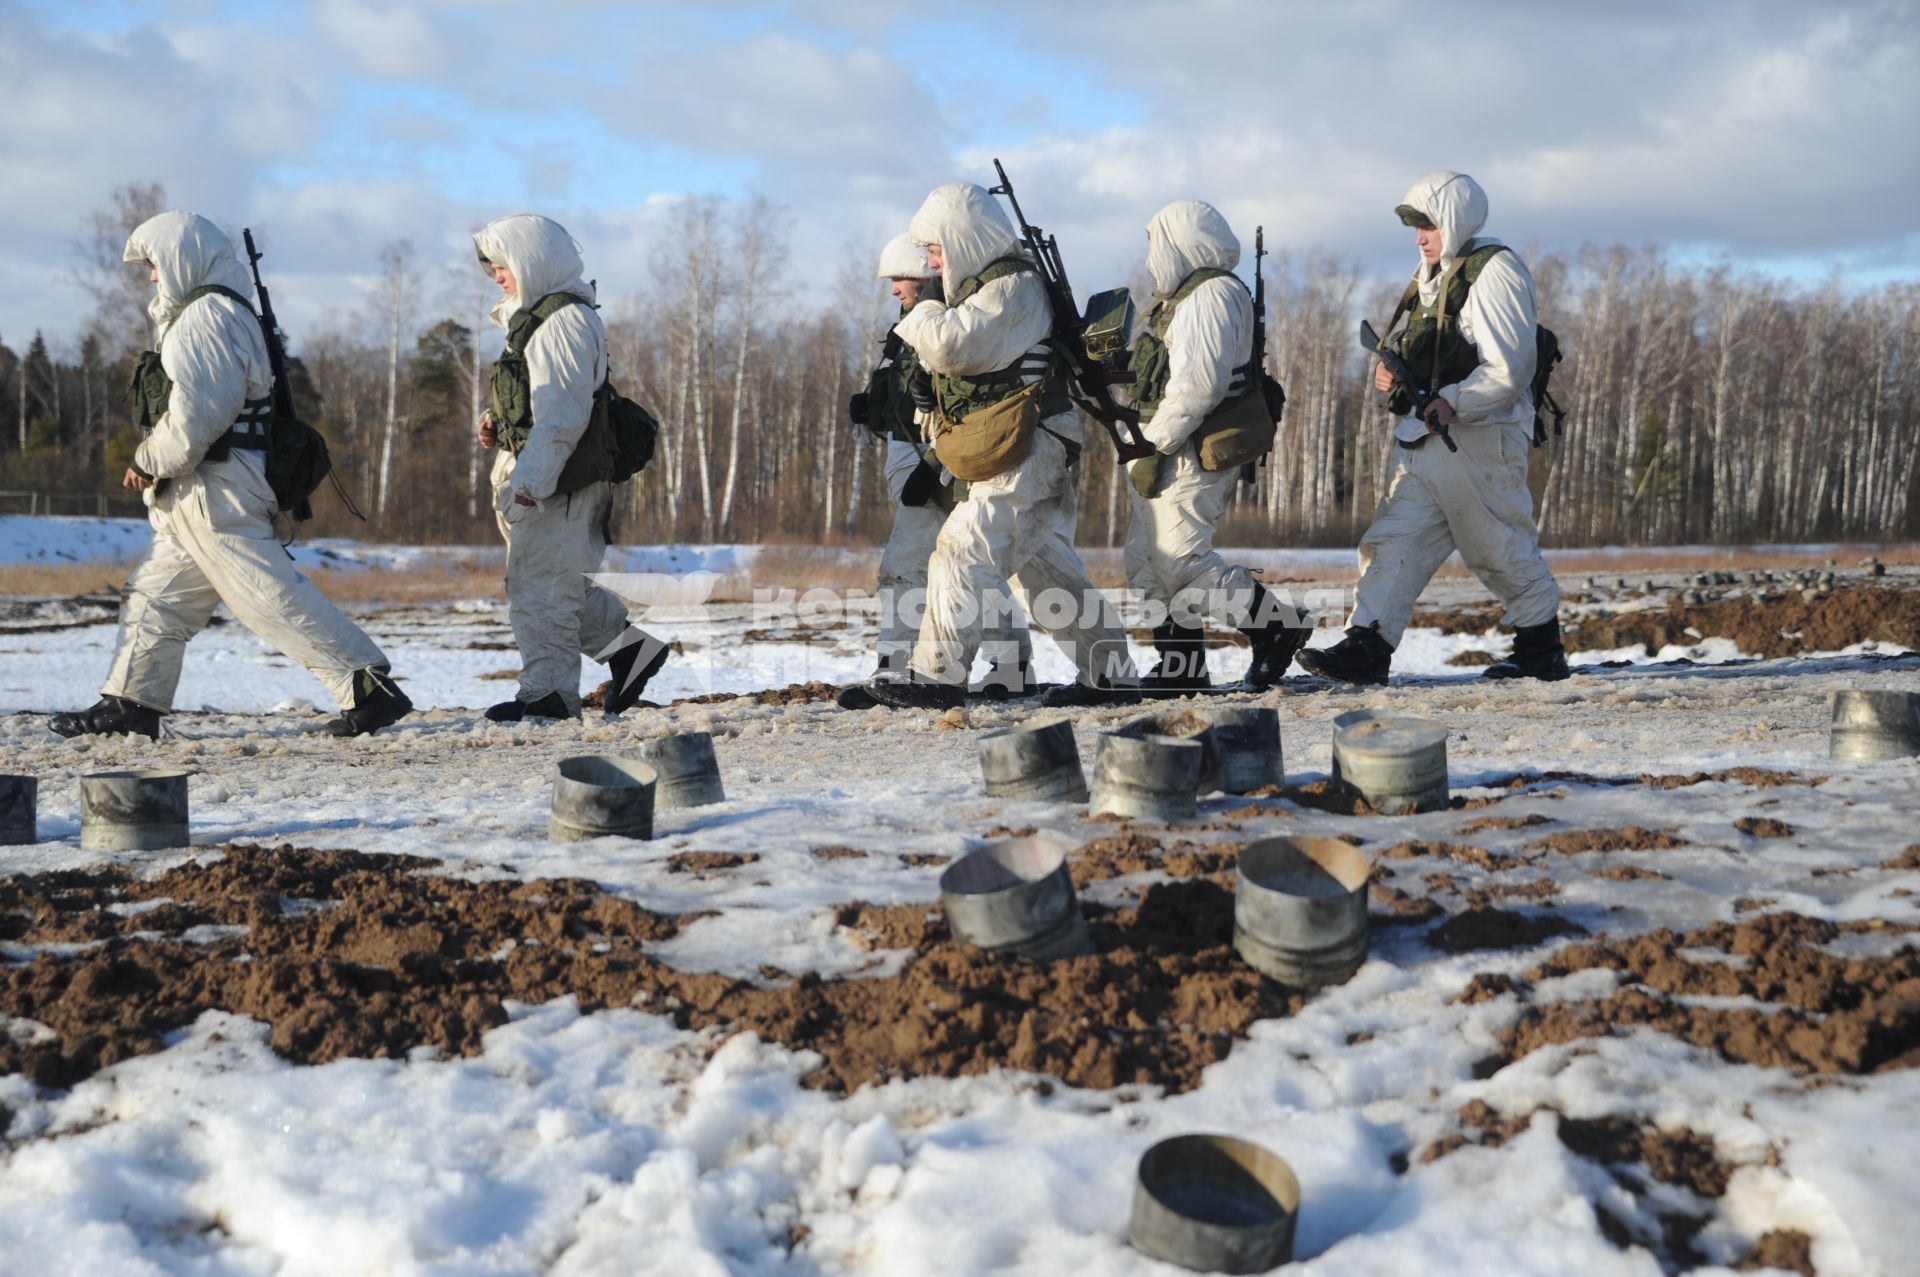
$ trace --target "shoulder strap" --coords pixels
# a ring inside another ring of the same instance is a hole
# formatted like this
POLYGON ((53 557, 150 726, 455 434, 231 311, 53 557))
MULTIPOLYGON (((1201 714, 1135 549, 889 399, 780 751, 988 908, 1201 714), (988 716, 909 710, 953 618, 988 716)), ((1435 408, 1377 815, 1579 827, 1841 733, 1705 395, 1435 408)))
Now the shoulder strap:
POLYGON ((507 345, 509 352, 515 355, 521 354, 536 329, 554 314, 570 305, 578 304, 592 306, 590 299, 566 292, 556 292, 542 297, 534 306, 515 315, 509 323, 507 345))
POLYGON ((251 302, 247 298, 235 290, 219 284, 206 284, 198 287, 189 292, 167 323, 169 329, 194 302, 207 295, 216 294, 224 296, 236 302, 251 315, 255 314, 251 302))
POLYGON ((1460 263, 1460 274, 1469 288, 1475 282, 1487 263, 1495 256, 1508 250, 1505 244, 1492 244, 1474 250, 1460 263))
POLYGON ((1167 305, 1176 306, 1209 280, 1220 278, 1231 279, 1245 287, 1244 282, 1231 271, 1215 267, 1203 267, 1195 270, 1186 277, 1175 291, 1165 299, 1167 305))

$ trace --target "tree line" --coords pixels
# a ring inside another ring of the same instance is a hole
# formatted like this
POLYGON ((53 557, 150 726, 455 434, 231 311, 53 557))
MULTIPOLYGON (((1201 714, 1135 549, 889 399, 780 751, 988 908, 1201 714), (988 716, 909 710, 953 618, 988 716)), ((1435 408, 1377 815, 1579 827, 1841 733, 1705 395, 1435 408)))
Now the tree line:
MULTIPOLYGON (((1920 283, 1798 285, 1720 265, 1679 266, 1662 249, 1609 246, 1568 254, 1528 251, 1543 318, 1567 353, 1552 382, 1568 427, 1534 455, 1533 478, 1545 541, 1562 545, 1920 539, 1920 481, 1908 432, 1920 411, 1920 283)), ((849 248, 841 265, 800 273, 790 263, 784 213, 764 201, 702 198, 677 205, 644 279, 601 287, 615 384, 652 408, 665 427, 654 464, 623 492, 618 533, 623 542, 712 541, 873 544, 890 523, 879 444, 847 421, 846 400, 862 386, 894 308, 872 271, 870 245, 849 248)), ((305 533, 421 543, 474 543, 494 537, 487 466, 471 435, 500 338, 484 316, 498 294, 471 263, 436 265, 398 241, 371 255, 376 280, 360 310, 288 337, 298 406, 329 438, 342 479, 368 517, 362 524, 324 494, 305 533)), ((1385 319, 1402 285, 1320 252, 1269 257, 1269 366, 1289 392, 1276 452, 1239 491, 1222 542, 1251 545, 1350 545, 1366 527, 1391 465, 1392 438, 1353 337, 1358 317, 1385 319)), ((148 342, 145 275, 118 260, 128 231, 166 203, 158 185, 122 186, 77 239, 74 277, 96 304, 79 336, 53 344, 37 331, 15 349, 0 333, 0 488, 113 493, 137 442, 123 393, 133 358, 148 342)), ((1124 479, 1095 431, 1083 466, 1080 541, 1113 544, 1125 534, 1124 479)))

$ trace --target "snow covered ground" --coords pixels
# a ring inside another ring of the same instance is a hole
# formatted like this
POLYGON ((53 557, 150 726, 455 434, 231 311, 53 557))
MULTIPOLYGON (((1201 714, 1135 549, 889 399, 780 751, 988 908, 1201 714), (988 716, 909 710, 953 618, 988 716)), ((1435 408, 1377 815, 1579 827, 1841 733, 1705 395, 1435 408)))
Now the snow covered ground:
MULTIPOLYGON (((109 620, 0 636, 0 770, 40 777, 40 843, 3 850, 14 875, 113 864, 151 875, 184 862, 182 853, 89 854, 78 849, 77 777, 114 766, 190 767, 196 857, 233 842, 425 856, 467 880, 580 877, 685 924, 647 950, 678 968, 777 984, 800 972, 851 980, 895 973, 910 955, 870 949, 837 907, 936 903, 939 865, 1008 826, 1051 831, 1075 847, 1136 833, 1172 853, 1301 832, 1356 837, 1378 873, 1371 958, 1353 980, 1253 1027, 1189 1089, 1073 1087, 1006 1067, 967 1077, 895 1076, 841 1095, 804 1084, 817 1059, 804 1048, 718 1027, 686 1029, 642 1006, 583 1014, 571 999, 514 1007, 476 1055, 295 1064, 272 1051, 264 1024, 211 1010, 156 1052, 100 1069, 66 1090, 0 1076, 0 1273, 1172 1274, 1123 1242, 1135 1163, 1151 1142, 1182 1131, 1230 1131, 1280 1152, 1304 1186, 1294 1270, 1308 1275, 1725 1273, 1767 1235, 1803 1235, 1806 1261, 1824 1277, 1917 1271, 1920 1073, 1737 1063, 1708 1036, 1624 1024, 1518 1049, 1511 1035, 1560 1008, 1663 996, 1673 1014, 1786 1016, 1800 990, 1757 983, 1739 994, 1659 993, 1660 978, 1590 965, 1561 976, 1535 970, 1582 939, 1701 929, 1789 912, 1836 925, 1820 949, 1855 962, 1892 961, 1920 920, 1919 761, 1847 766, 1826 758, 1828 703, 1844 687, 1920 690, 1920 658, 1893 649, 1753 663, 1710 641, 1580 676, 1560 685, 1492 686, 1446 661, 1494 638, 1415 631, 1389 690, 1277 689, 1256 699, 1280 714, 1289 793, 1258 801, 1214 795, 1189 826, 1090 821, 1085 805, 999 801, 981 795, 974 741, 1037 710, 986 706, 949 718, 738 698, 550 727, 487 724, 471 709, 511 693, 509 636, 493 599, 365 612, 424 711, 393 732, 343 743, 312 734, 317 685, 228 624, 193 643, 171 739, 62 742, 30 711, 91 702, 113 635, 109 620), (654 841, 546 842, 552 762, 690 729, 713 733, 730 797, 719 806, 659 813, 654 841), (1344 815, 1313 799, 1329 768, 1333 716, 1367 706, 1446 722, 1453 792, 1471 807, 1402 818, 1344 815), (1457 929, 1507 916, 1591 935, 1526 934, 1500 949, 1457 929), (1595 1152, 1592 1132, 1619 1128, 1663 1152, 1595 1152), (681 872, 674 856, 718 852, 716 872, 681 872), (1674 1168, 1705 1146, 1711 1173, 1674 1168)), ((813 633, 742 604, 653 619, 688 649, 655 689, 664 697, 853 678, 870 667, 864 624, 813 633)), ((1121 908, 1182 875, 1158 863, 1088 881, 1082 901, 1121 908)), ((1756 970, 1778 954, 1691 937, 1691 967, 1756 970)), ((1095 733, 1134 715, 1111 709, 1072 715, 1088 774, 1095 733)), ((1243 653, 1215 651, 1215 675, 1233 676, 1243 653)), ((1043 675, 1066 672, 1042 639, 1043 675)), ((47 1031, 13 1018, 16 1042, 47 1031)), ((1842 1014, 1807 1012, 1808 1033, 1842 1014)))

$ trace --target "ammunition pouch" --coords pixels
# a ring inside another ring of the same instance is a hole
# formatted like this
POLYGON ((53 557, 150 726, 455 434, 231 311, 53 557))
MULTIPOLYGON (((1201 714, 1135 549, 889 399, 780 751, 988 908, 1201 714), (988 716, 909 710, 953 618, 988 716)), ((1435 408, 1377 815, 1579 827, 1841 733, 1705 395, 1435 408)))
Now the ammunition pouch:
POLYGON ((932 446, 939 461, 957 478, 971 483, 994 478, 1017 467, 1030 454, 1036 429, 1040 428, 1047 382, 1029 383, 1001 401, 974 411, 957 420, 944 415, 937 416, 932 427, 932 446))
POLYGON ((1192 435, 1201 467, 1210 472, 1236 468, 1264 457, 1271 451, 1277 431, 1277 423, 1264 385, 1241 394, 1228 397, 1206 417, 1192 435))

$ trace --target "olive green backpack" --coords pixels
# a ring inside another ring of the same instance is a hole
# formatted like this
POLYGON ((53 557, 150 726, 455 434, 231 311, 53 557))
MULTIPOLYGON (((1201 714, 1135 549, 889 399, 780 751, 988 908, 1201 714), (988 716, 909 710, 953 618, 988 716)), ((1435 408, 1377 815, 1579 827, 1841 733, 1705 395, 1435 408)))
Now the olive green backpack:
MULTIPOLYGON (((554 492, 565 496, 597 482, 623 483, 645 468, 655 453, 660 423, 641 405, 617 392, 608 375, 596 392, 588 425, 562 469, 554 492)), ((505 351, 494 364, 491 377, 491 413, 502 446, 516 455, 524 446, 533 424, 529 374, 524 351, 536 329, 560 309, 576 304, 595 306, 591 299, 565 292, 549 294, 510 320, 505 351)))

